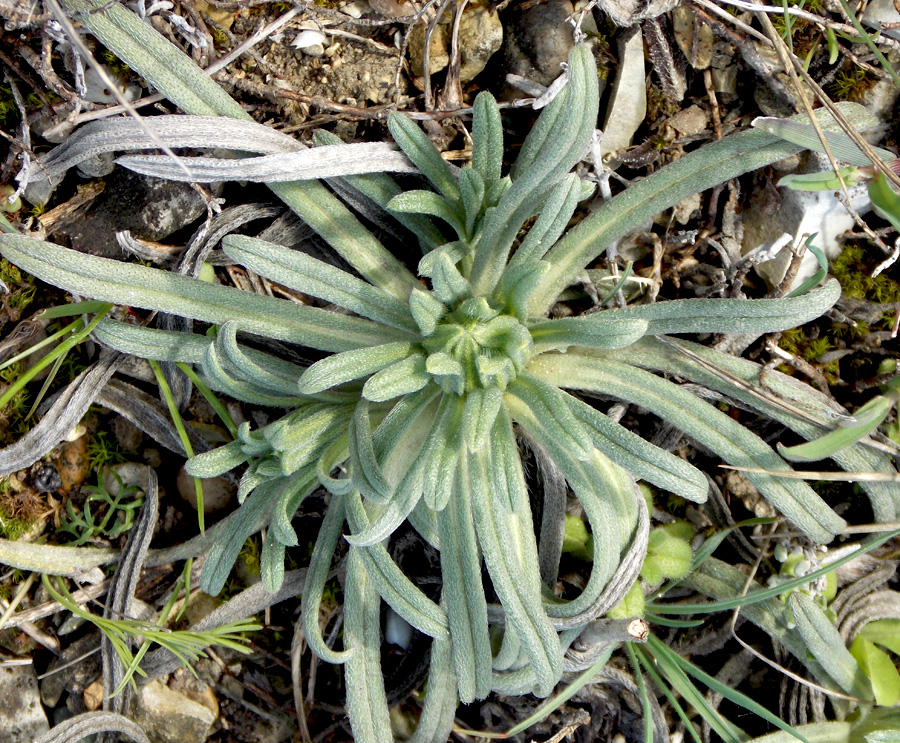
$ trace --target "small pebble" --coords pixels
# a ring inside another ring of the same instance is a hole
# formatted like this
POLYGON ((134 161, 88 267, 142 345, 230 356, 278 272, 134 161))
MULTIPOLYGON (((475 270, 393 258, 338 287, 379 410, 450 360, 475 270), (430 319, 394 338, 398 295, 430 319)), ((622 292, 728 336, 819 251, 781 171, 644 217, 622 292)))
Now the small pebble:
MULTIPOLYGON (((213 513, 226 507, 235 498, 237 491, 236 485, 222 477, 201 479, 203 491, 203 505, 204 513, 213 513)), ((177 477, 177 489, 183 500, 196 510, 197 506, 196 491, 193 477, 188 474, 182 466, 177 477)))

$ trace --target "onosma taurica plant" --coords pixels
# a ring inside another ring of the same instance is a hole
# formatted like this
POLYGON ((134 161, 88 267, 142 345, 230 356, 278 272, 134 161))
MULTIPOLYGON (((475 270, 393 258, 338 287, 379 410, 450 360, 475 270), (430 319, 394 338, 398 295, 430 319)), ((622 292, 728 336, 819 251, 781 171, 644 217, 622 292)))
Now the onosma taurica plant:
MULTIPOLYGON (((564 671, 581 667, 570 649, 584 629, 618 603, 637 578, 646 548, 649 518, 635 479, 695 502, 706 499, 707 479, 698 469, 615 422, 590 402, 592 395, 629 401, 672 423, 728 463, 777 471, 789 467, 766 442, 671 378, 690 380, 731 395, 811 439, 829 427, 822 398, 802 384, 773 373, 769 383, 809 413, 797 416, 709 370, 718 366, 753 386, 759 367, 686 341, 664 342, 656 336, 686 333, 763 333, 795 326, 822 314, 840 295, 834 280, 800 297, 772 300, 704 299, 658 302, 553 319, 548 315, 557 298, 611 242, 685 196, 800 149, 757 131, 734 136, 687 156, 617 196, 566 233, 575 208, 591 191, 572 171, 584 153, 596 124, 599 97, 590 47, 579 44, 570 55, 567 84, 540 116, 509 173, 503 174, 501 117, 492 96, 481 92, 474 105, 472 165, 456 170, 447 165, 415 123, 400 114, 389 119, 394 140, 432 187, 405 193, 385 174, 346 177, 343 183, 383 206, 418 239, 422 258, 415 267, 400 262, 317 181, 302 183, 302 199, 280 183, 272 189, 322 234, 353 271, 249 236, 227 236, 222 245, 229 258, 261 275, 341 309, 336 311, 243 292, 146 267, 101 259, 21 236, 0 237, 0 252, 13 263, 52 284, 98 299, 180 315, 215 325, 208 335, 153 329, 104 320, 95 335, 106 346, 148 358, 194 364, 213 389, 251 404, 288 411, 261 429, 244 422, 235 441, 190 460, 187 471, 202 478, 240 470, 240 507, 208 555, 201 584, 211 594, 219 593, 246 538, 264 526, 269 530, 261 558, 262 580, 271 592, 282 582, 285 549, 299 542, 291 522, 300 502, 318 487, 330 493, 327 513, 316 540, 301 601, 306 640, 321 659, 344 665, 350 719, 359 741, 390 741, 391 729, 380 664, 382 600, 418 631, 432 638, 429 686, 416 740, 445 741, 458 703, 486 698, 489 693, 549 695, 564 671), (542 508, 561 521, 536 527, 520 449, 522 440, 556 466, 582 507, 594 539, 591 573, 580 595, 565 601, 554 594, 564 509, 542 508), (405 521, 440 554, 440 592, 427 595, 393 562, 387 540, 405 521), (341 649, 329 647, 319 627, 318 610, 339 541, 350 543, 343 584, 344 624, 341 649), (324 357, 306 369, 247 345, 248 333, 323 351, 324 357)), ((756 488, 813 541, 829 542, 845 523, 805 483, 751 473, 756 488)), ((878 519, 897 519, 897 488, 891 483, 865 484, 878 519)), ((842 467, 871 470, 891 468, 882 455, 856 445, 835 455, 842 467)), ((237 117, 244 113, 219 100, 213 112, 237 117)))

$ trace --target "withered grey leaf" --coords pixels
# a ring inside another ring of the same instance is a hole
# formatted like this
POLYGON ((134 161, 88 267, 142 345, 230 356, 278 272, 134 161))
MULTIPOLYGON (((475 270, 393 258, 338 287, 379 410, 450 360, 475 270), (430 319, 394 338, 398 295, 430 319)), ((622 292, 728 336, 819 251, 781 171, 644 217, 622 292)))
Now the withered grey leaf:
POLYGON ((169 147, 206 148, 219 148, 264 155, 304 150, 304 145, 289 136, 255 122, 212 116, 193 116, 167 115, 155 117, 146 117, 139 121, 129 118, 110 119, 87 124, 67 138, 65 142, 40 159, 38 169, 45 179, 55 180, 73 166, 104 153, 133 150, 154 149, 159 145, 148 135, 147 128, 151 128, 157 138, 169 147))
MULTIPOLYGON (((168 418, 168 412, 160 402, 136 387, 119 380, 111 380, 95 399, 98 404, 123 416, 164 447, 181 456, 187 456, 176 430, 168 418)), ((209 445, 193 432, 188 426, 186 430, 196 453, 209 450, 209 445)))
POLYGON ((119 165, 147 176, 179 181, 194 182, 246 181, 267 183, 319 179, 382 172, 401 172, 410 173, 418 171, 402 152, 390 143, 375 142, 324 146, 300 151, 237 159, 202 157, 182 157, 178 163, 165 155, 146 155, 126 156, 116 159, 119 165), (182 166, 188 167, 189 176, 182 166))
POLYGON ((679 4, 679 0, 599 0, 597 4, 610 18, 618 26, 630 26, 644 19, 654 18, 670 11, 679 4))
POLYGON ((83 713, 68 719, 57 725, 49 731, 35 740, 34 743, 76 743, 89 736, 105 732, 114 732, 128 737, 138 743, 151 743, 139 726, 123 715, 102 711, 83 713))
MULTIPOLYGON (((145 482, 140 484, 144 494, 144 501, 140 514, 131 531, 111 583, 104 611, 104 618, 117 619, 131 616, 131 605, 158 519, 158 483, 155 471, 149 467, 145 467, 145 482)), ((101 644, 104 695, 103 706, 105 710, 121 713, 125 711, 133 692, 129 684, 117 696, 112 693, 118 688, 125 676, 125 668, 108 635, 103 633, 101 644)))
POLYGON ((29 466, 53 449, 77 424, 118 368, 123 356, 117 353, 113 353, 98 361, 73 380, 66 388, 56 395, 40 422, 16 442, 0 451, 0 476, 4 476, 29 466))

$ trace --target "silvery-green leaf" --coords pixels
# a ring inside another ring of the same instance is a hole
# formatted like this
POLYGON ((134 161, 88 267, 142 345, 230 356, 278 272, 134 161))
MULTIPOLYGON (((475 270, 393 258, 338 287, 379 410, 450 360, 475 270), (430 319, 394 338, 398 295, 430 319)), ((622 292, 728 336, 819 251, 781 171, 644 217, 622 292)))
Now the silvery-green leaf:
POLYGON ((303 591, 301 595, 301 612, 304 634, 311 649, 318 657, 330 663, 341 664, 354 652, 352 647, 339 651, 332 650, 325 641, 320 624, 320 608, 325 585, 344 521, 344 496, 333 495, 315 541, 303 591))
MULTIPOLYGON (((447 617, 443 609, 432 601, 403 573, 390 556, 383 544, 366 547, 351 546, 351 550, 359 555, 363 560, 369 576, 378 592, 392 608, 411 625, 431 637, 447 637, 448 628, 447 617)), ((361 532, 368 527, 368 518, 358 493, 354 491, 347 496, 347 518, 352 530, 361 532)))
POLYGON ((559 294, 609 245, 683 199, 735 177, 796 153, 800 148, 759 131, 749 131, 729 136, 696 150, 637 182, 605 203, 557 242, 546 257, 552 268, 533 295, 529 315, 544 316, 559 294))
POLYGON ((463 437, 470 452, 478 451, 486 445, 488 437, 500 410, 503 400, 503 392, 497 387, 485 389, 476 389, 468 392, 465 399, 465 410, 462 423, 463 427, 463 437))
POLYGON ((271 452, 271 446, 261 431, 257 430, 251 430, 251 424, 246 421, 239 424, 237 430, 237 439, 241 442, 244 452, 250 456, 257 456, 271 452))
MULTIPOLYGON (((806 149, 824 152, 819 135, 809 123, 771 117, 756 117, 750 125, 806 149)), ((823 128, 822 133, 834 158, 860 167, 872 165, 871 159, 845 134, 827 130, 823 128)), ((872 145, 872 149, 883 161, 890 162, 896 158, 893 152, 872 145)))
POLYGON ((253 385, 249 384, 226 368, 215 343, 211 343, 207 347, 202 364, 203 373, 211 387, 218 391, 224 392, 237 399, 263 406, 284 408, 306 402, 308 399, 298 394, 288 395, 274 395, 257 391, 253 385))
POLYGON ((240 441, 234 441, 193 457, 185 464, 185 471, 193 477, 208 478, 219 476, 234 469, 247 461, 248 457, 242 450, 240 441))
POLYGON ((450 167, 443 159, 438 151, 418 125, 406 116, 392 112, 388 120, 388 125, 395 142, 426 177, 436 189, 452 203, 457 204, 460 200, 460 191, 455 177, 450 167))
POLYGON ((369 401, 362 399, 357 406, 349 425, 349 444, 351 469, 354 487, 359 490, 366 499, 379 504, 387 503, 394 494, 394 490, 385 477, 375 453, 368 410, 369 401))
POLYGON ((409 308, 411 313, 423 336, 430 336, 435 330, 436 326, 447 310, 446 306, 431 293, 422 289, 415 289, 410 293, 409 308))
POLYGON ((438 520, 438 527, 441 550, 441 566, 444 592, 460 701, 465 703, 486 697, 490 690, 492 657, 488 628, 487 609, 481 575, 481 554, 475 534, 469 486, 465 485, 462 474, 457 479, 449 502, 438 520))
POLYGON ((568 395, 566 400, 575 415, 587 428, 597 449, 639 477, 657 486, 694 502, 705 502, 708 492, 708 484, 703 473, 682 459, 651 444, 640 436, 630 431, 575 397, 568 395))
POLYGON ((545 419, 536 415, 519 401, 508 397, 507 404, 511 416, 535 438, 560 468, 582 505, 591 527, 594 550, 591 576, 581 595, 575 600, 544 606, 549 616, 563 618, 578 617, 577 621, 584 624, 600 615, 592 611, 619 563, 621 550, 633 531, 633 526, 628 525, 629 517, 634 509, 626 505, 629 499, 633 502, 633 485, 626 472, 595 450, 588 461, 577 460, 568 445, 555 434, 554 430, 544 425, 545 419))
POLYGON ((479 172, 471 167, 465 167, 460 172, 459 185, 463 209, 465 216, 465 235, 471 237, 474 233, 475 222, 481 215, 484 208, 485 184, 479 172))
POLYGON ((411 356, 414 351, 413 343, 399 342, 364 348, 332 355, 313 364, 301 376, 298 385, 299 390, 305 394, 314 394, 359 378, 367 377, 395 363, 411 356))
POLYGON ((392 198, 387 207, 391 212, 402 213, 427 214, 441 219, 451 226, 460 238, 464 238, 466 234, 464 218, 458 209, 453 206, 446 198, 431 191, 418 190, 404 192, 392 198))
POLYGON ((527 321, 528 303, 532 294, 550 267, 545 261, 536 260, 525 263, 521 263, 514 267, 508 267, 504 272, 498 292, 502 300, 520 321, 527 321))
POLYGON ((141 358, 163 361, 178 361, 195 364, 202 362, 207 347, 211 342, 210 338, 204 335, 149 328, 104 318, 95 328, 94 335, 97 340, 110 347, 141 358))
POLYGON ((355 737, 366 743, 391 743, 393 739, 380 659, 381 642, 380 598, 375 592, 362 558, 352 547, 348 559, 347 577, 345 583, 344 642, 354 653, 346 660, 344 672, 347 695, 347 710, 355 737))
POLYGON ((537 354, 552 350, 565 351, 572 346, 581 346, 599 348, 622 348, 630 345, 649 332, 650 325, 646 319, 628 319, 608 316, 607 310, 584 316, 547 320, 530 325, 529 329, 534 342, 534 352, 537 354))
POLYGON ((272 538, 264 542, 260 558, 260 578, 265 588, 271 593, 275 593, 280 588, 284 578, 285 545, 276 539, 272 538))
MULTIPOLYGON (((64 0, 63 5, 111 51, 185 112, 198 115, 218 115, 249 120, 250 116, 182 51, 121 5, 109 6, 99 0, 64 0)), ((317 181, 270 184, 270 189, 333 247, 367 280, 404 301, 416 281, 404 265, 385 249, 342 203, 317 181)))
POLYGON ((499 109, 492 95, 486 91, 482 91, 476 98, 474 104, 472 135, 473 144, 472 167, 477 170, 485 182, 498 180, 501 176, 503 153, 503 132, 499 109))
MULTIPOLYGON (((548 381, 570 389, 595 390, 638 405, 662 417, 719 455, 729 464, 772 470, 788 470, 787 464, 760 438, 724 413, 674 384, 630 365, 572 354, 546 355, 536 358, 529 367, 530 372, 548 381)), ((845 524, 809 486, 800 482, 786 483, 775 476, 747 473, 748 477, 773 505, 780 510, 813 540, 826 543, 844 530, 845 524)))
POLYGON ((309 255, 261 240, 239 235, 228 235, 222 242, 223 250, 228 256, 257 273, 290 288, 337 305, 376 322, 398 329, 414 332, 416 326, 411 320, 407 304, 376 287, 309 255))
POLYGON ((226 531, 222 533, 219 539, 213 543, 208 553, 201 577, 201 589, 213 597, 221 591, 236 560, 248 537, 259 529, 259 521, 269 510, 272 504, 272 497, 278 483, 270 482, 257 487, 247 498, 226 531))
POLYGON ((443 255, 447 256, 452 264, 458 264, 462 258, 468 254, 470 250, 467 242, 460 240, 450 242, 446 242, 420 259, 417 268, 419 275, 431 278, 433 274, 436 260, 443 255))
POLYGON ((384 402, 403 395, 407 395, 422 389, 431 381, 431 377, 425 370, 425 355, 416 354, 397 362, 374 374, 364 384, 362 393, 365 398, 373 402, 384 402))
POLYGON ((820 438, 796 446, 786 447, 779 444, 778 451, 786 459, 793 462, 804 462, 820 460, 831 456, 838 451, 847 447, 876 430, 894 406, 894 400, 879 394, 854 413, 856 423, 852 425, 839 426, 820 438))
POLYGON ((218 350, 229 365, 240 373, 241 377, 257 390, 264 393, 291 396, 296 396, 298 380, 304 368, 270 355, 240 345, 237 340, 237 323, 227 322, 219 328, 215 342, 218 350))
POLYGON ((818 317, 840 298, 840 286, 834 278, 824 285, 801 296, 775 299, 742 300, 738 299, 688 299, 659 302, 649 305, 635 305, 619 309, 605 310, 589 317, 574 319, 589 321, 592 317, 604 318, 608 321, 638 319, 648 321, 647 335, 714 332, 719 333, 768 333, 795 327, 818 317))
POLYGON ((471 287, 468 281, 462 274, 448 254, 436 251, 437 255, 435 259, 431 274, 433 291, 438 300, 446 304, 452 303, 460 299, 471 295, 471 287))
POLYGON ((210 182, 243 181, 267 183, 331 178, 373 172, 418 172, 403 154, 387 143, 376 142, 333 145, 310 149, 240 159, 199 156, 182 157, 176 162, 166 155, 136 155, 119 157, 116 163, 130 170, 147 176, 182 182, 210 182))
POLYGON ((240 478, 237 495, 237 500, 239 504, 243 504, 249 494, 257 487, 270 478, 261 475, 258 470, 258 461, 251 464, 240 478))
POLYGON ((564 393, 558 388, 530 374, 520 374, 507 389, 507 394, 515 397, 528 407, 533 415, 556 441, 578 460, 586 461, 590 460, 594 449, 593 441, 585 428, 575 417, 566 403, 564 393))
POLYGON ((414 733, 409 743, 432 743, 449 740, 453 729, 458 702, 456 690, 456 681, 453 670, 449 637, 433 639, 430 658, 428 684, 431 691, 426 695, 425 702, 414 733))
POLYGON ((320 484, 333 495, 346 495, 352 488, 353 483, 351 477, 343 477, 335 478, 330 475, 331 471, 345 461, 349 456, 349 445, 347 437, 342 436, 333 443, 318 459, 316 463, 316 472, 320 484))
POLYGON ((525 577, 525 565, 533 565, 537 560, 537 553, 527 554, 522 531, 532 529, 531 523, 521 523, 518 513, 509 513, 499 499, 503 497, 492 493, 489 470, 492 466, 490 444, 480 450, 464 455, 465 462, 460 471, 463 487, 470 487, 476 529, 492 584, 506 612, 507 632, 511 629, 517 633, 536 677, 534 692, 538 697, 548 696, 562 675, 562 653, 557 635, 542 607, 540 589, 525 577))
POLYGON ((71 250, 38 240, 9 234, 0 235, 0 253, 12 263, 42 280, 72 292, 124 305, 156 310, 217 324, 235 319, 245 331, 330 351, 340 351, 404 339, 405 334, 364 320, 197 280, 147 267, 110 260, 71 250))
POLYGON ((240 119, 250 119, 249 115, 210 77, 206 75, 185 53, 122 5, 108 6, 100 0, 64 0, 62 5, 112 52, 148 81, 152 87, 162 92, 182 110, 197 115, 224 115, 240 119))
POLYGON ((580 159, 596 125, 598 106, 598 87, 596 83, 596 68, 592 53, 586 44, 578 44, 570 53, 568 63, 569 80, 565 89, 540 117, 553 118, 552 137, 548 136, 531 146, 532 135, 541 127, 540 119, 524 144, 520 158, 527 166, 520 169, 518 159, 513 176, 513 185, 501 198, 494 212, 487 218, 470 275, 476 293, 485 293, 493 289, 499 281, 513 242, 525 220, 540 209, 551 188, 569 172, 580 159))
MULTIPOLYGON (((391 176, 383 173, 372 173, 363 175, 347 176, 339 179, 385 210, 390 200, 401 192, 401 188, 391 176)), ((443 235, 434 223, 425 216, 399 213, 394 216, 400 223, 418 237, 425 253, 432 250, 445 242, 443 235)), ((313 140, 316 145, 327 144, 343 144, 342 140, 330 132, 318 128, 313 134, 313 140)))
POLYGON ((872 695, 871 687, 858 664, 844 644, 839 632, 823 611, 810 596, 800 591, 793 591, 789 598, 789 607, 806 648, 844 692, 862 699, 870 699, 872 695))
POLYGON ((461 447, 460 422, 464 415, 465 404, 460 397, 453 395, 443 395, 431 430, 422 452, 422 457, 425 462, 422 485, 424 500, 433 511, 440 511, 444 509, 452 493, 458 473, 458 462, 461 447))
POLYGON ((574 174, 570 174, 554 187, 550 193, 540 215, 510 260, 507 270, 515 266, 542 258, 565 231, 578 203, 582 199, 581 187, 582 181, 574 174))
POLYGON ((275 498, 275 504, 270 516, 269 537, 285 546, 296 546, 298 542, 296 533, 291 525, 291 521, 304 498, 310 493, 317 484, 316 470, 315 463, 311 463, 301 470, 296 472, 289 478, 284 478, 284 483, 279 489, 275 498))
MULTIPOLYGON (((681 339, 674 345, 652 338, 644 338, 629 349, 629 361, 635 365, 675 375, 719 391, 775 420, 808 439, 815 439, 827 431, 846 411, 836 407, 833 401, 807 384, 776 371, 766 374, 765 389, 758 383, 762 367, 750 361, 681 339)), ((896 473, 896 468, 887 455, 861 444, 854 444, 834 453, 832 458, 847 472, 896 473)), ((858 484, 868 494, 877 522, 891 522, 900 518, 900 483, 863 481, 858 484)))

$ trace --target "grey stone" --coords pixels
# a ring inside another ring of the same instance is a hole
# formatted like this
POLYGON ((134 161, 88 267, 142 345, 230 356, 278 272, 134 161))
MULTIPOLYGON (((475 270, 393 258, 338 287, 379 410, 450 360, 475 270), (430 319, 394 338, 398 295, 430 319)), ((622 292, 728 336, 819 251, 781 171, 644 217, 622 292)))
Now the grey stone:
POLYGON ((0 667, 0 739, 5 743, 30 743, 49 730, 49 724, 39 696, 37 679, 33 665, 0 667))
POLYGON ((570 0, 548 0, 523 11, 512 23, 512 32, 506 35, 504 50, 507 72, 527 78, 544 86, 549 86, 562 72, 561 64, 565 63, 574 44, 572 25, 567 21, 575 10, 570 0))
POLYGON ((54 226, 53 236, 63 237, 72 248, 95 255, 113 257, 122 255, 115 238, 115 232, 128 229, 133 236, 144 240, 159 241, 193 222, 205 213, 205 205, 202 198, 187 184, 147 177, 117 168, 107 179, 104 191, 85 212, 80 212, 71 220, 61 221, 54 226))
POLYGON ((204 743, 209 735, 217 716, 209 707, 197 702, 157 681, 152 681, 142 687, 136 699, 132 718, 146 733, 152 743, 204 743))

